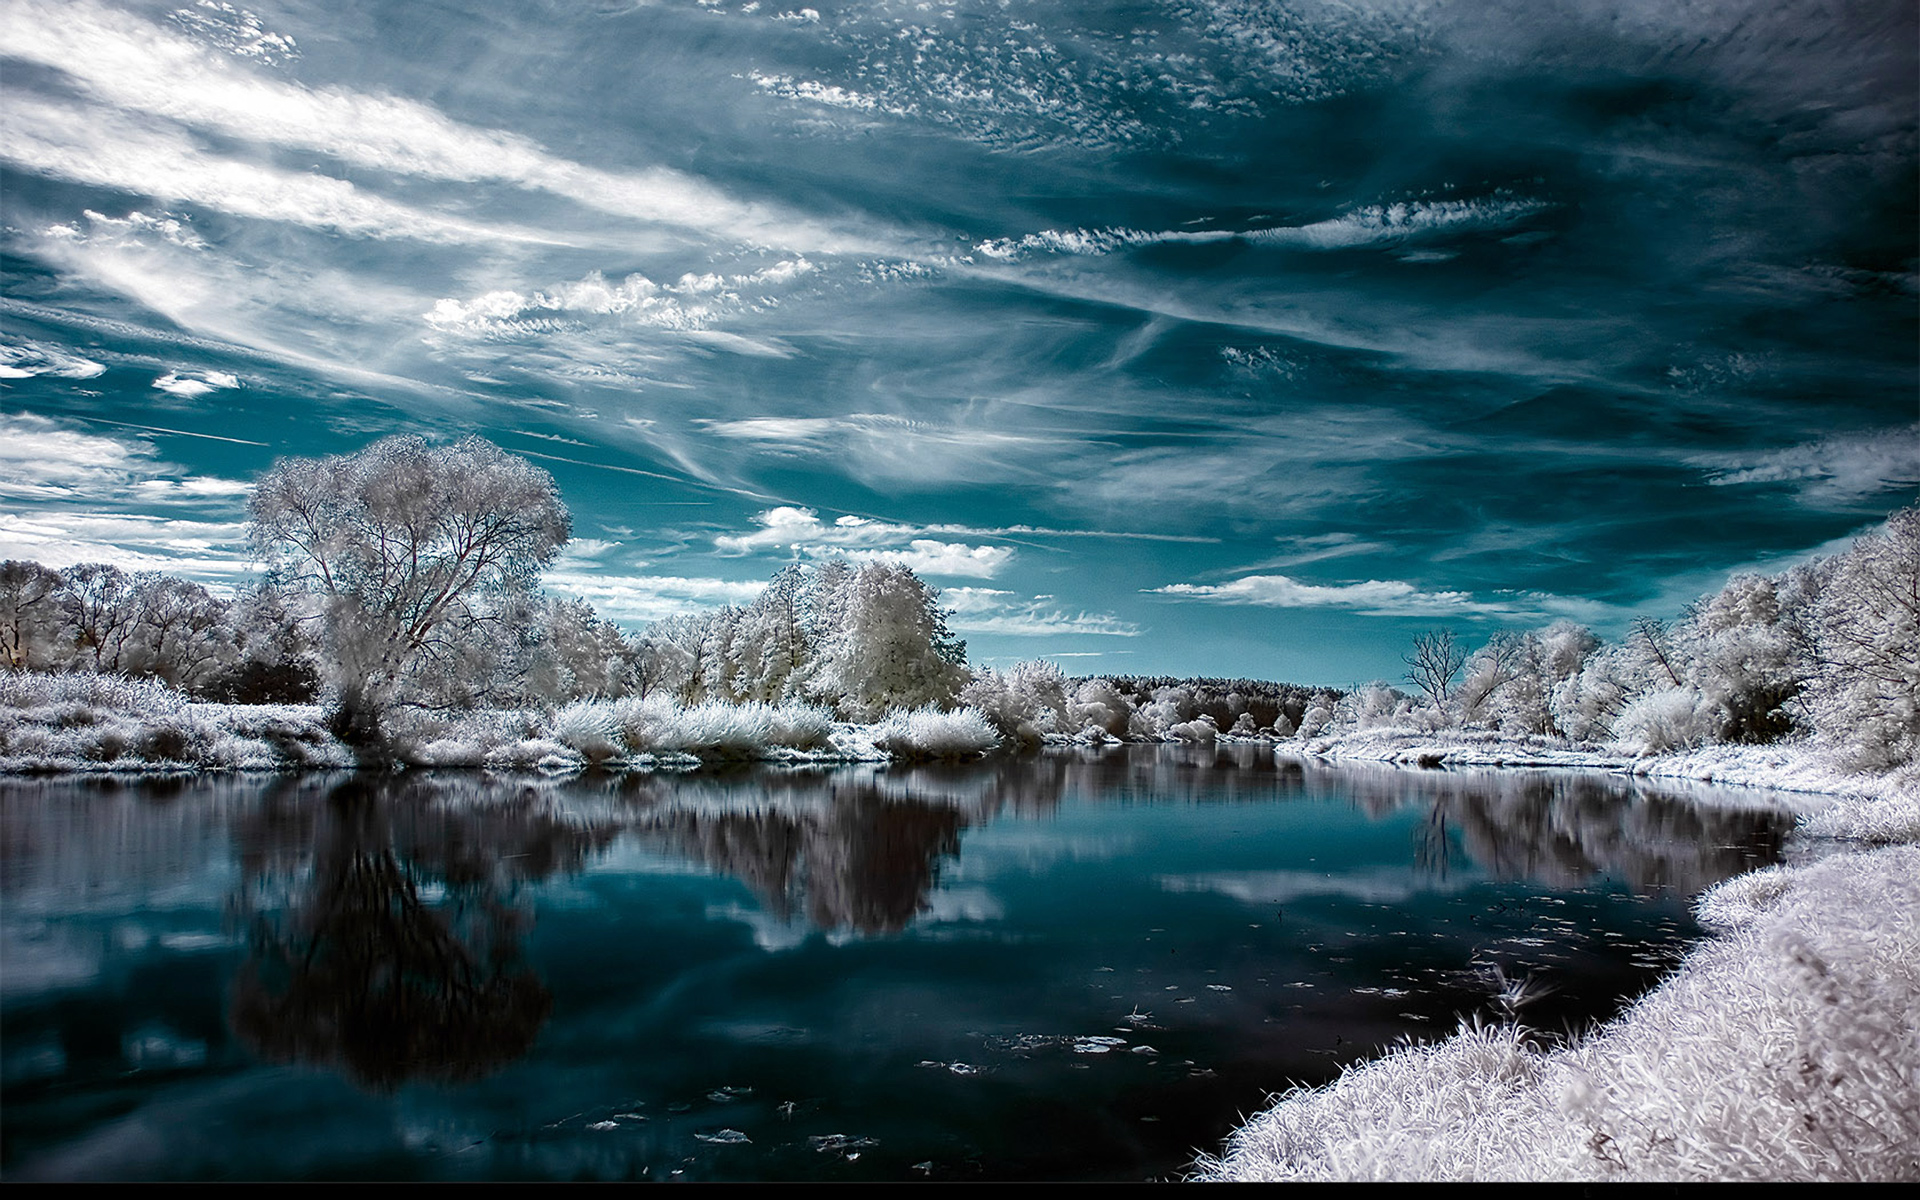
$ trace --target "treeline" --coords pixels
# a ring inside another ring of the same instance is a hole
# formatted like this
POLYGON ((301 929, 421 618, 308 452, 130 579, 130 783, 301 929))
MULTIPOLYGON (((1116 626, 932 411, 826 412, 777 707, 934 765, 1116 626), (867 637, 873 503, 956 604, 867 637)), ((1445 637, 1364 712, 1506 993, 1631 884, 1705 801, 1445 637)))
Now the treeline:
POLYGON ((58 571, 33 561, 10 560, 0 564, 0 654, 8 671, 85 672, 157 679, 200 699, 242 703, 311 702, 320 687, 317 662, 302 627, 277 594, 268 589, 248 589, 232 599, 217 597, 190 581, 155 572, 129 573, 106 563, 84 563, 58 571))
POLYGON ((1391 726, 1482 729, 1614 745, 1638 753, 1656 753, 1715 744, 1761 744, 1810 735, 1839 750, 1848 766, 1875 771, 1906 766, 1920 758, 1920 506, 1895 512, 1881 529, 1857 540, 1848 550, 1774 575, 1742 574, 1692 604, 1673 622, 1642 617, 1623 640, 1605 643, 1585 627, 1565 620, 1534 631, 1498 633, 1471 654, 1446 630, 1422 636, 1407 657, 1409 691, 1381 683, 1353 691, 1335 703, 1324 733, 1391 726))
POLYGON ((1069 678, 1049 660, 1023 662, 1003 672, 990 668, 978 668, 958 697, 961 704, 980 710, 1007 741, 1030 746, 1051 737, 1210 741, 1223 734, 1244 737, 1291 738, 1310 714, 1319 713, 1322 724, 1341 694, 1330 689, 1312 689, 1300 685, 1240 679, 1115 676, 1069 678))
MULTIPOLYGON (((626 633, 582 601, 520 591, 475 597, 459 622, 446 622, 400 682, 401 703, 428 711, 559 706, 578 699, 661 696, 686 707, 705 703, 816 703, 852 720, 872 721, 895 709, 951 706, 968 679, 964 642, 950 636, 935 593, 904 566, 831 560, 819 565, 786 567, 751 604, 659 620, 638 635, 626 633)), ((60 571, 29 560, 0 562, 0 648, 9 671, 90 672, 159 680, 199 700, 235 703, 312 703, 322 696, 324 616, 310 598, 267 581, 225 599, 190 581, 156 572, 129 573, 107 563, 85 563, 60 571)))

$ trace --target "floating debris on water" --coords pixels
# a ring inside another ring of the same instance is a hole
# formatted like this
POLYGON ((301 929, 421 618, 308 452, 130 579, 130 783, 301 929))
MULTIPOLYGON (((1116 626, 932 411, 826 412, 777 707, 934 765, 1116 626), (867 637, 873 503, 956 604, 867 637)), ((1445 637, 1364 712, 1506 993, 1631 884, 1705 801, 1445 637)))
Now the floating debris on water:
POLYGON ((809 1147, 819 1153, 836 1153, 841 1154, 851 1161, 860 1157, 856 1152, 880 1145, 877 1139, 865 1136, 836 1133, 827 1135, 813 1136, 808 1138, 809 1147))
POLYGON ((1216 984, 1210 984, 1205 986, 1210 990, 1218 992, 1232 992, 1232 986, 1216 984))
POLYGON ((698 1141, 714 1144, 730 1145, 739 1144, 751 1144, 751 1139, 743 1132, 728 1128, 724 1128, 710 1133, 696 1133, 695 1136, 698 1141))

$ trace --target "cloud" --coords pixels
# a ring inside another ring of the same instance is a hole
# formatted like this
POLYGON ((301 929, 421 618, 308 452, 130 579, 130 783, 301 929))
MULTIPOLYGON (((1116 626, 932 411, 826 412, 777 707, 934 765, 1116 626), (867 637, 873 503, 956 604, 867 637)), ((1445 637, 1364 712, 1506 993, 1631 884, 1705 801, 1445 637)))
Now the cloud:
POLYGON ((588 601, 601 615, 617 621, 650 622, 686 613, 690 610, 751 602, 765 589, 765 581, 738 581, 712 578, 631 574, 606 574, 564 569, 548 571, 544 578, 547 588, 559 594, 588 601))
POLYGON ((93 105, 55 105, 14 95, 9 98, 9 120, 3 155, 31 172, 138 195, 193 203, 238 216, 374 238, 404 238, 434 242, 493 244, 501 241, 552 242, 545 234, 480 224, 412 208, 363 191, 350 182, 321 175, 280 170, 210 153, 181 133, 159 125, 135 122, 93 105))
POLYGON ((195 398, 220 389, 232 389, 240 386, 237 377, 229 373, 213 371, 207 371, 191 374, 169 372, 154 380, 151 387, 185 398, 195 398))
POLYGON ((988 239, 975 245, 975 253, 993 261, 1013 262, 1038 254, 1097 256, 1137 247, 1176 244, 1204 244, 1236 241, 1301 250, 1339 250, 1401 244, 1412 240, 1506 228, 1551 208, 1545 202, 1498 196, 1471 200, 1411 201, 1360 207, 1339 216, 1299 226, 1244 230, 1148 231, 1126 228, 1047 230, 1017 238, 988 239))
POLYGON ((1878 492, 1920 487, 1920 423, 1907 427, 1836 436, 1779 450, 1748 456, 1725 455, 1703 456, 1693 460, 1695 464, 1719 469, 1707 481, 1714 486, 1773 483, 1798 483, 1800 500, 1811 505, 1846 507, 1878 492))
POLYGON ((1016 554, 1010 547, 949 542, 926 536, 930 528, 846 515, 829 524, 821 520, 815 510, 794 506, 777 506, 753 517, 760 529, 743 535, 719 535, 713 540, 717 551, 727 556, 769 551, 793 551, 812 558, 843 557, 858 563, 883 562, 905 565, 918 573, 992 579, 1016 554))
POLYGON ((84 562, 108 562, 130 571, 155 570, 197 579, 232 582, 253 572, 244 547, 245 525, 239 522, 202 521, 94 511, 43 511, 30 514, 0 512, 0 559, 30 559, 58 569, 84 562))
POLYGON ((846 466, 853 477, 911 485, 929 485, 959 481, 976 482, 1020 473, 1019 461, 1078 441, 1058 436, 1013 433, 931 422, 891 414, 857 413, 828 417, 759 417, 698 422, 707 432, 723 439, 752 443, 759 454, 830 458, 846 466))
POLYGON ((465 301, 442 297, 423 317, 435 330, 487 336, 511 336, 555 331, 581 321, 612 317, 623 323, 686 331, 702 330, 714 320, 766 307, 768 289, 791 282, 814 270, 813 264, 803 258, 780 261, 752 273, 685 275, 673 283, 660 284, 640 273, 629 274, 618 284, 610 283, 600 271, 529 294, 509 289, 494 290, 465 301))
MULTIPOLYGON (((18 0, 9 6, 4 48, 7 55, 63 71, 85 92, 108 105, 218 132, 223 136, 326 154, 357 168, 459 182, 496 181, 553 194, 612 215, 715 232, 745 243, 795 246, 826 252, 883 249, 874 239, 834 232, 764 205, 740 201, 690 175, 664 168, 612 173, 554 156, 526 136, 459 123, 427 104, 399 97, 334 88, 312 89, 252 72, 239 62, 209 54, 189 36, 91 3, 18 0)), ((239 164, 201 163, 196 155, 193 169, 237 169, 239 164)), ((328 193, 344 204, 354 192, 344 184, 328 193)), ((339 183, 288 175, 287 183, 339 183)), ((143 161, 143 172, 153 173, 158 164, 143 161)))
POLYGON ((904 549, 864 550, 842 550, 805 548, 805 552, 814 557, 841 556, 858 563, 881 562, 906 566, 918 574, 992 578, 1014 557, 1014 551, 1008 547, 939 542, 931 539, 915 539, 904 549))
POLYGON ((192 502, 230 498, 250 490, 250 483, 213 477, 176 475, 176 468, 154 461, 151 444, 76 431, 34 414, 0 414, 0 496, 37 501, 118 502, 131 499, 147 502, 192 502))
POLYGON ((0 379, 19 379, 45 375, 74 379, 89 379, 103 374, 107 368, 102 364, 58 348, 45 346, 33 341, 26 341, 16 345, 0 345, 0 379))
POLYGON ((1285 575, 1249 575, 1223 585, 1170 584, 1147 592, 1231 604, 1284 608, 1339 608, 1360 610, 1377 615, 1411 615, 1484 612, 1489 607, 1475 602, 1470 592, 1424 592, 1403 581, 1377 580, 1338 585, 1306 584, 1285 575))
POLYGON ((1058 636, 1081 635, 1133 637, 1141 633, 1139 626, 1105 613, 1069 613, 1044 605, 1053 596, 1018 597, 1013 592, 992 588, 961 587, 941 589, 940 605, 950 613, 949 627, 959 633, 988 634, 1019 636, 1058 636))

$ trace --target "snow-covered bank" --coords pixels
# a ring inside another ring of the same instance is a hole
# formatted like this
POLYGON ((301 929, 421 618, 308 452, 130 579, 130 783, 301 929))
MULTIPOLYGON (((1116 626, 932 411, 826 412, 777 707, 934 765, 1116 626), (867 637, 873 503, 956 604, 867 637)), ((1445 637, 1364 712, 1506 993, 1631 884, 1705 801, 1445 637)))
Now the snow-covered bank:
POLYGON ((1701 896, 1701 921, 1723 932, 1696 950, 1672 978, 1579 1045, 1542 1050, 1513 1027, 1469 1029, 1435 1046, 1409 1047, 1352 1069, 1326 1088, 1291 1092, 1231 1136, 1222 1158, 1201 1160, 1196 1178, 1209 1181, 1302 1180, 1920 1180, 1920 847, 1894 846, 1829 858, 1805 867, 1774 867, 1730 880, 1701 896))
POLYGON ((1621 748, 1574 742, 1565 739, 1463 730, 1434 731, 1384 726, 1292 743, 1277 743, 1278 753, 1338 761, 1365 761, 1431 768, 1488 767, 1555 767, 1608 770, 1639 776, 1761 788, 1826 798, 1816 802, 1789 799, 1790 806, 1802 814, 1805 831, 1818 836, 1884 843, 1920 841, 1920 766, 1910 765, 1878 774, 1845 770, 1836 751, 1806 739, 1762 745, 1718 745, 1654 754, 1635 754, 1621 748))
MULTIPOLYGON (((716 761, 837 762, 976 758, 998 746, 1000 740, 985 719, 971 709, 896 711, 869 725, 848 724, 813 706, 709 703, 683 707, 657 700, 579 701, 550 714, 526 710, 481 710, 442 715, 406 711, 392 716, 383 762, 401 766, 527 769, 563 774, 595 766, 613 770, 681 767, 716 761)), ((328 729, 326 712, 320 705, 249 705, 194 702, 160 682, 89 673, 53 674, 0 673, 0 773, 91 772, 135 773, 336 768, 355 766, 357 755, 328 729)))

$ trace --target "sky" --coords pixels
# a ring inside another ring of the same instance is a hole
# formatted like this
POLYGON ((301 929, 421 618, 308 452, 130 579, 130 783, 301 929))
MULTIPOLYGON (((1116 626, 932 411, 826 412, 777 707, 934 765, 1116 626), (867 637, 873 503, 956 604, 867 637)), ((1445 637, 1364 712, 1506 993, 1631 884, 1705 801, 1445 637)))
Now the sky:
POLYGON ((1069 673, 1245 676, 1338 686, 1399 675, 1413 634, 1448 627, 1470 641, 1567 617, 1615 635, 1637 614, 1667 617, 1738 570, 1773 570, 1842 547, 1920 490, 1920 32, 1912 0, 1301 0, 786 2, 779 0, 147 3, 0 1, 0 558, 111 562, 233 588, 254 577, 244 541, 248 486, 279 457, 349 453, 389 433, 484 437, 553 473, 576 535, 545 581, 628 625, 749 598, 788 561, 904 561, 939 589, 976 666, 1051 657, 1069 673))

